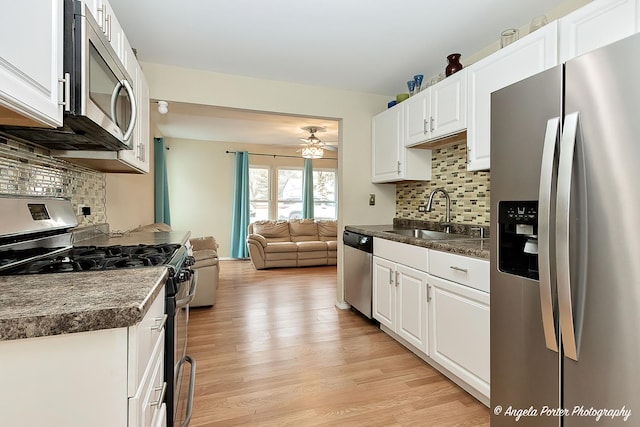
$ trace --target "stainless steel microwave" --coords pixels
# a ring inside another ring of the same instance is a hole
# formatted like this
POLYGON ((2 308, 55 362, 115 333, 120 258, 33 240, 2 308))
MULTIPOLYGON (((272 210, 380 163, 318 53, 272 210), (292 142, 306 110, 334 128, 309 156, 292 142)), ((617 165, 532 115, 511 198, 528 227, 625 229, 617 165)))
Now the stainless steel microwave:
POLYGON ((119 150, 132 149, 132 137, 136 123, 137 108, 134 90, 134 82, 83 1, 77 0, 64 0, 64 105, 65 110, 62 128, 53 128, 2 126, 0 130, 6 134, 17 137, 54 150, 119 150))

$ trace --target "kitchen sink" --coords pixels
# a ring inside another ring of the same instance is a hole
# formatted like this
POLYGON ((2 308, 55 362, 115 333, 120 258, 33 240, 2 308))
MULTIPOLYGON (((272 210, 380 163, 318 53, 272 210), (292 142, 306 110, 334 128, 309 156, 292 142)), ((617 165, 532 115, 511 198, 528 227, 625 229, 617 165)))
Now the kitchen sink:
POLYGON ((419 229, 393 229, 391 230, 386 230, 385 232, 402 235, 403 236, 419 238, 427 240, 447 240, 466 239, 470 239, 471 236, 460 234, 455 234, 429 230, 419 229))

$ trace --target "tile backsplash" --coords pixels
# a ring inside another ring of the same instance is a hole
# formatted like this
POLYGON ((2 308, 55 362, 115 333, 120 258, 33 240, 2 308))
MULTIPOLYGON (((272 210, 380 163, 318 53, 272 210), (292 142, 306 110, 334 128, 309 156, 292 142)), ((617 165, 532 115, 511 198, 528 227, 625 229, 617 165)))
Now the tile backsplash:
POLYGON ((464 142, 432 150, 432 181, 410 181, 396 184, 396 218, 433 221, 438 221, 445 216, 445 199, 443 193, 437 193, 434 197, 432 212, 419 212, 419 205, 426 205, 431 191, 443 186, 451 197, 451 221, 456 223, 484 225, 489 225, 490 205, 490 175, 489 171, 469 172, 466 168, 466 146, 464 142))
POLYGON ((91 215, 87 217, 78 216, 79 226, 87 225, 91 222, 96 223, 106 223, 106 177, 104 173, 98 172, 51 157, 47 150, 5 138, 0 136, 0 194, 35 196, 62 197, 70 199, 75 210, 79 204, 91 206, 91 215))

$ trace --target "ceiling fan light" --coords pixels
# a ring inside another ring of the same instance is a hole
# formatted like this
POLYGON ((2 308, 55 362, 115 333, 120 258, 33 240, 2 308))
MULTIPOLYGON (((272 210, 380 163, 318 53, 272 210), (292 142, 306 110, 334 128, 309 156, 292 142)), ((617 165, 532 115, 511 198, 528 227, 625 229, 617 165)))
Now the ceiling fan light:
POLYGON ((323 157, 323 153, 324 151, 322 147, 314 144, 307 144, 309 145, 305 145, 302 149, 302 157, 305 158, 314 159, 318 159, 323 157))

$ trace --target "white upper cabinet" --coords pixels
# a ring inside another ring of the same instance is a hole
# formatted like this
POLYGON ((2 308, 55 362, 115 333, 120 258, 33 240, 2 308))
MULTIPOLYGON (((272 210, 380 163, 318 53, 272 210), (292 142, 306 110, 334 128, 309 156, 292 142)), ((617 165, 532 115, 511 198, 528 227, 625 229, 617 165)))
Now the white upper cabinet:
POLYGON ((639 9, 638 0, 596 0, 590 3, 559 20, 559 25, 560 63, 629 36, 639 31, 639 9))
POLYGON ((557 43, 557 21, 554 21, 493 54, 467 67, 468 87, 467 148, 468 163, 467 169, 471 171, 489 169, 490 165, 490 145, 491 93, 526 78, 552 67, 558 64, 557 43))
POLYGON ((62 100, 63 56, 63 0, 37 2, 25 1, 12 1, 4 3, 0 15, 0 78, 0 123, 11 125, 34 125, 39 124, 54 127, 62 126, 63 118, 63 107, 58 103, 62 100))
POLYGON ((403 136, 404 122, 404 102, 374 116, 372 120, 372 183, 395 182, 405 180, 427 180, 431 178, 431 150, 416 149, 412 150, 405 148, 403 136))
POLYGON ((404 146, 409 147, 423 142, 430 138, 430 108, 431 88, 426 88, 403 102, 403 106, 405 111, 404 118, 405 131, 404 132, 404 146))
POLYGON ((147 173, 149 170, 149 150, 150 140, 149 123, 150 117, 149 88, 141 68, 129 47, 130 56, 128 69, 131 76, 134 80, 134 91, 137 102, 137 108, 136 125, 132 137, 131 150, 123 150, 118 153, 120 158, 125 165, 129 165, 133 168, 132 172, 138 172, 147 173))
POLYGON ((467 96, 466 85, 467 71, 464 69, 440 82, 422 91, 403 102, 405 110, 405 124, 404 145, 408 147, 420 144, 426 141, 438 139, 461 131, 466 128, 466 100, 467 96))
POLYGON ((441 138, 464 130, 467 126, 467 70, 463 69, 441 81, 431 87, 431 124, 430 129, 431 133, 430 138, 432 139, 441 138))
POLYGON ((107 0, 85 0, 85 4, 87 8, 91 13, 119 58, 124 62, 124 57, 126 54, 126 37, 124 31, 120 25, 111 6, 107 0))

